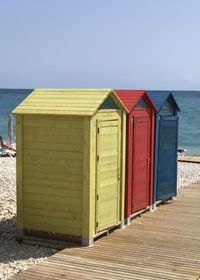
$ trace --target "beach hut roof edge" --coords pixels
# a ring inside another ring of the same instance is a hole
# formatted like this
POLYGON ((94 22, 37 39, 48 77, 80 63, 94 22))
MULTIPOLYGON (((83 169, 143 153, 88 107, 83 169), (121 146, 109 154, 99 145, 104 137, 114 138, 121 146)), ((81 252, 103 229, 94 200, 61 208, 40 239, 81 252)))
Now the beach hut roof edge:
POLYGON ((126 107, 128 111, 128 112, 132 111, 141 98, 144 96, 149 105, 150 105, 155 112, 157 112, 157 108, 154 105, 154 104, 149 96, 146 91, 147 90, 117 90, 115 89, 114 91, 116 94, 121 100, 126 107))
POLYGON ((146 92, 149 95, 158 111, 161 111, 167 99, 170 100, 176 109, 177 111, 181 111, 174 96, 172 91, 164 91, 154 90, 150 90, 146 92))
POLYGON ((109 95, 113 98, 117 105, 127 111, 127 109, 112 89, 108 88, 92 89, 79 89, 81 88, 73 89, 47 89, 36 89, 21 103, 13 110, 12 114, 27 114, 66 115, 93 116, 98 110, 103 103, 109 95))

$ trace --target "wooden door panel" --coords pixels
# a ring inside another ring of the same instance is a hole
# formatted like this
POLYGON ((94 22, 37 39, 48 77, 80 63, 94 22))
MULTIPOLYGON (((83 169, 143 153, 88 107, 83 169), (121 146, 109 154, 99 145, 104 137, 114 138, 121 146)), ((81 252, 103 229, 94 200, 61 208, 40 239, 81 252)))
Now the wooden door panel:
POLYGON ((119 151, 120 147, 119 142, 119 120, 111 120, 107 121, 98 121, 97 146, 97 159, 98 157, 97 166, 97 196, 96 219, 97 223, 96 230, 97 232, 107 228, 114 225, 118 223, 119 219, 119 182, 118 178, 119 168, 119 151))
POLYGON ((135 212, 147 207, 149 202, 149 166, 148 162, 150 154, 150 116, 141 117, 141 116, 137 117, 135 116, 133 120, 133 167, 132 190, 132 212, 135 212))
POLYGON ((176 159, 177 155, 178 121, 178 117, 161 117, 160 121, 159 144, 158 166, 158 170, 157 193, 157 199, 163 199, 175 196, 177 191, 176 190, 177 167, 177 161, 176 159))

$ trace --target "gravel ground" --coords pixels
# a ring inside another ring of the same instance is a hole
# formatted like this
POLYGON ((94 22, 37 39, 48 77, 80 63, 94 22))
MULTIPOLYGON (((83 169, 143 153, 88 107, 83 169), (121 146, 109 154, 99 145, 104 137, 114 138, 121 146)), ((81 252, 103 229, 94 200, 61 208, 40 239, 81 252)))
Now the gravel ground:
POLYGON ((178 189, 188 186, 192 183, 197 182, 195 181, 200 181, 200 164, 198 163, 192 163, 182 162, 178 162, 178 170, 177 183, 178 189))
POLYGON ((35 246, 20 245, 15 239, 16 229, 15 225, 16 219, 16 210, 15 199, 16 193, 15 188, 16 184, 15 169, 15 158, 0 158, 0 279, 4 280, 9 278, 20 271, 25 270, 33 264, 40 262, 55 252, 54 250, 35 246))
MULTIPOLYGON (((34 246, 20 245, 15 239, 16 227, 15 229, 16 216, 15 195, 16 197, 15 186, 16 188, 15 179, 15 158, 0 158, 0 279, 5 280, 9 278, 18 272, 26 269, 32 265, 36 263, 40 262, 49 256, 56 252, 55 250, 34 246)), ((195 181, 200 180, 200 164, 188 163, 182 162, 178 162, 178 188, 184 187, 195 181)))

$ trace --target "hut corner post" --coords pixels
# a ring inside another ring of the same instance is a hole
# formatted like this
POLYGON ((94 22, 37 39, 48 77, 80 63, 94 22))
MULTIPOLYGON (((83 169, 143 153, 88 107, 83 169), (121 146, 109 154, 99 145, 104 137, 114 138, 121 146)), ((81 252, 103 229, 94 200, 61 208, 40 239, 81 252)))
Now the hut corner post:
POLYGON ((155 192, 155 170, 154 172, 155 166, 155 157, 158 155, 156 154, 155 156, 156 147, 157 138, 156 140, 157 135, 155 133, 157 125, 157 120, 155 112, 152 112, 153 116, 151 116, 151 132, 152 130, 151 137, 151 166, 150 164, 151 169, 150 172, 151 174, 150 179, 151 177, 150 188, 150 212, 152 212, 156 209, 155 192))
POLYGON ((127 171, 129 167, 130 163, 131 160, 132 162, 132 158, 130 158, 131 154, 130 152, 128 155, 128 150, 131 150, 131 132, 130 134, 131 128, 131 121, 132 117, 129 113, 126 117, 126 121, 124 125, 125 125, 124 132, 126 138, 125 147, 125 158, 126 156, 125 167, 126 167, 124 173, 125 171, 126 176, 125 177, 125 208, 124 206, 125 214, 125 225, 130 225, 131 223, 131 206, 130 208, 131 202, 131 197, 127 194, 131 193, 131 187, 130 187, 132 183, 131 181, 131 177, 126 175, 129 173, 127 171))
POLYGON ((83 187, 82 208, 82 246, 89 246, 93 245, 93 238, 91 225, 92 217, 93 212, 91 208, 91 163, 92 161, 91 156, 92 158, 91 149, 91 140, 92 142, 91 136, 92 138, 91 131, 91 121, 89 117, 84 117, 84 121, 83 119, 84 124, 83 145, 83 187))
POLYGON ((154 164, 153 181, 153 203, 151 208, 151 212, 152 211, 156 210, 157 206, 156 207, 157 195, 157 185, 158 167, 158 158, 159 154, 158 154, 159 136, 159 122, 160 118, 158 114, 159 113, 155 113, 155 117, 154 132, 155 137, 154 150, 154 164))
POLYGON ((24 234, 23 229, 23 116, 17 114, 16 119, 16 145, 17 149, 16 166, 16 173, 17 193, 17 236, 18 238, 22 238, 24 234))
MULTIPOLYGON (((177 196, 177 182, 178 180, 177 175, 178 169, 177 171, 178 167, 178 162, 177 164, 178 160, 178 154, 177 152, 175 160, 176 164, 176 178, 175 187, 176 185, 175 192, 175 196, 177 196)), ((179 119, 177 115, 177 127, 176 142, 176 151, 178 151, 178 142, 179 128, 179 119)), ((176 110, 176 116, 177 114, 178 110, 177 112, 176 110)), ((173 200, 173 197, 172 198, 173 200)))
POLYGON ((122 123, 121 128, 122 126, 121 133, 121 206, 120 204, 121 210, 121 228, 124 228, 126 223, 124 218, 125 214, 124 207, 125 209, 125 175, 126 157, 126 113, 123 109, 122 112, 122 123))

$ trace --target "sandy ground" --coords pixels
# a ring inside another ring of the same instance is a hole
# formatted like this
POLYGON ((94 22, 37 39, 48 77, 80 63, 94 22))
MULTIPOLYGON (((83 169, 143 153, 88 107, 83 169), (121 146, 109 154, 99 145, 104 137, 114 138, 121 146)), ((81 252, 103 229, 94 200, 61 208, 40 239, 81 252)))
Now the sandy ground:
MULTIPOLYGON (((47 257, 55 253, 55 250, 34 246, 21 245, 15 240, 16 226, 15 228, 16 218, 16 198, 15 200, 16 192, 16 188, 15 165, 16 163, 14 158, 0 158, 0 279, 3 280, 7 279, 18 272, 26 269, 32 265, 43 260, 47 257)), ((178 188, 184 187, 195 181, 200 180, 200 164, 188 163, 182 162, 178 162, 178 188)))

